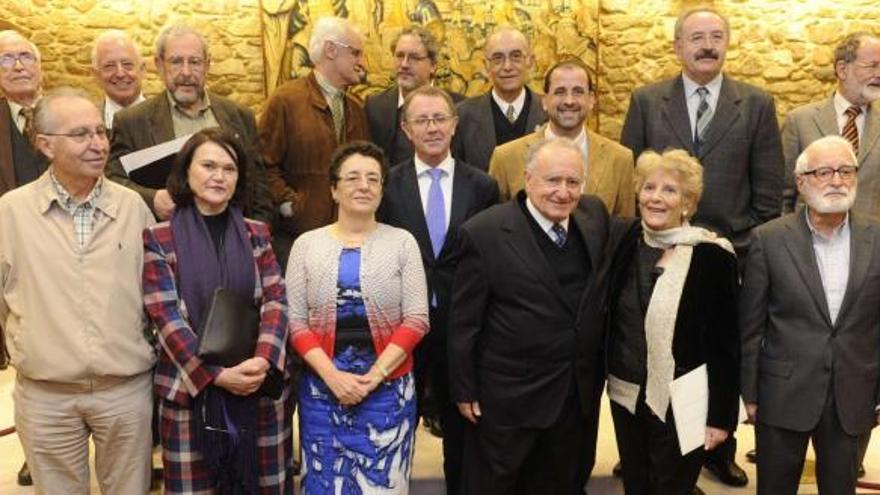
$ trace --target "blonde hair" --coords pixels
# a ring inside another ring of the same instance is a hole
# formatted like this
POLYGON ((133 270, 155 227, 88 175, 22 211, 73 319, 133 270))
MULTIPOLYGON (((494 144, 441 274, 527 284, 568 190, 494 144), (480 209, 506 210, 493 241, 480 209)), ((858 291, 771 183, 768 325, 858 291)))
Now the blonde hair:
POLYGON ((646 151, 639 156, 634 172, 633 181, 635 193, 637 198, 642 187, 649 176, 658 171, 676 174, 679 180, 684 205, 686 209, 685 217, 689 219, 693 216, 703 191, 703 169, 697 159, 689 155, 686 151, 679 149, 668 149, 661 154, 651 150, 646 151))

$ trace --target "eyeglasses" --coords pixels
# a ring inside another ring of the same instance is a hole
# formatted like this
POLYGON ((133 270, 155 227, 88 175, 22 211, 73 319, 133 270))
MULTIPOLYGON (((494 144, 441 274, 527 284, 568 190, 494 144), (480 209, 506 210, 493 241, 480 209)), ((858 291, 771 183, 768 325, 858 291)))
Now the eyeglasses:
POLYGON ((182 57, 176 56, 163 60, 175 71, 180 71, 185 65, 189 66, 191 70, 198 71, 202 70, 206 64, 206 60, 201 57, 182 57))
POLYGON ((106 127, 102 126, 99 126, 93 129, 84 127, 75 129, 68 133, 49 133, 43 132, 37 133, 47 136, 67 137, 76 143, 82 144, 87 142, 91 142, 96 136, 103 140, 108 140, 108 131, 106 127))
POLYGON ((121 61, 108 62, 100 66, 99 71, 103 74, 112 74, 116 72, 120 68, 125 72, 132 72, 136 69, 136 65, 134 61, 126 60, 119 60, 121 61))
POLYGON ((420 117, 412 119, 408 119, 406 122, 413 127, 421 129, 427 128, 431 124, 438 126, 442 126, 453 121, 457 117, 450 115, 436 115, 432 117, 420 117))
POLYGON ((363 54, 363 50, 355 48, 348 44, 335 40, 327 40, 334 44, 348 49, 353 57, 358 58, 363 54))
POLYGON ((0 56, 0 67, 7 69, 13 68, 16 62, 20 62, 24 67, 31 67, 36 64, 37 59, 36 54, 29 52, 23 52, 19 53, 6 53, 0 56))
POLYGON ((523 51, 515 50, 507 54, 500 52, 496 52, 487 57, 486 60, 494 67, 501 67, 506 61, 510 61, 511 64, 520 65, 526 60, 527 56, 523 51))
POLYGON ((412 53, 402 52, 395 52, 394 56, 398 63, 405 63, 407 60, 411 62, 416 63, 424 61, 430 57, 427 55, 420 55, 412 53))
POLYGON ((841 179, 846 181, 851 180, 857 175, 857 167, 849 165, 844 165, 835 169, 830 167, 822 167, 801 173, 800 175, 811 175, 821 182, 826 182, 830 181, 835 173, 839 175, 841 179))

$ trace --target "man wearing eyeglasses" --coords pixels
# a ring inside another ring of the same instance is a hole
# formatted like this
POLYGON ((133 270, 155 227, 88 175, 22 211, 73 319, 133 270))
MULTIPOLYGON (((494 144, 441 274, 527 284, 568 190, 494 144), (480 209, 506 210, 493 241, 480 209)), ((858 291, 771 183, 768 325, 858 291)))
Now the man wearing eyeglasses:
POLYGON ((465 422, 450 397, 447 356, 447 331, 453 279, 460 255, 458 240, 459 227, 468 219, 498 202, 497 184, 485 173, 452 156, 450 150, 451 141, 456 131, 457 118, 452 98, 443 90, 430 86, 423 86, 409 93, 404 103, 402 129, 414 145, 414 154, 389 172, 378 216, 380 221, 408 230, 416 239, 419 245, 428 283, 431 331, 416 349, 414 357, 417 397, 422 404, 419 412, 430 421, 438 421, 442 431, 444 468, 447 494, 460 494, 465 422))
POLYGON ((124 155, 212 127, 220 127, 235 135, 246 151, 248 184, 244 202, 245 216, 269 223, 273 217, 273 209, 267 188, 265 170, 258 158, 256 125, 253 114, 249 109, 205 89, 205 82, 211 63, 208 44, 203 35, 190 26, 175 24, 162 29, 156 43, 155 64, 165 85, 165 91, 138 104, 120 111, 115 115, 108 178, 138 191, 160 221, 170 218, 175 206, 165 187, 139 184, 129 178, 119 159, 124 155))
POLYGON ((751 422, 756 423, 758 495, 793 494, 797 492, 809 440, 816 453, 816 474, 819 494, 855 494, 860 440, 880 421, 880 367, 880 224, 855 211, 859 164, 850 141, 838 135, 830 135, 814 140, 798 157, 792 174, 805 206, 755 229, 746 265, 739 311, 742 345, 741 390, 751 422))
POLYGON ((102 494, 147 494, 150 486, 153 349, 144 337, 145 324, 141 279, 143 264, 142 230, 154 223, 152 214, 137 194, 102 177, 110 148, 101 115, 86 93, 66 87, 48 93, 36 105, 34 119, 34 141, 51 165, 39 178, 0 197, 0 322, 16 373, 14 396, 16 430, 23 444, 37 493, 89 493, 89 441, 95 443, 96 475, 102 494))
POLYGON ((859 177, 862 187, 854 206, 854 211, 880 218, 880 127, 880 51, 880 39, 866 32, 859 32, 848 35, 836 48, 833 67, 837 80, 837 87, 833 94, 826 99, 799 107, 791 111, 786 118, 782 134, 782 140, 786 166, 786 177, 783 201, 783 211, 792 212, 797 202, 797 191, 792 173, 796 159, 807 145, 824 135, 841 135, 852 143, 860 163, 859 177))
POLYGON ((333 153, 339 145, 354 140, 369 140, 369 135, 364 110, 359 100, 346 92, 349 87, 362 81, 365 75, 363 54, 364 44, 363 36, 343 18, 324 17, 315 22, 309 42, 309 55, 315 69, 306 77, 290 81, 277 88, 268 101, 259 126, 260 151, 266 166, 269 186, 279 214, 277 227, 273 232, 273 244, 280 263, 284 266, 294 239, 306 231, 329 224, 335 216, 327 168, 333 153))
POLYGON ((98 35, 93 46, 91 59, 93 75, 104 92, 104 98, 100 108, 107 128, 112 128, 115 113, 122 109, 144 101, 141 87, 145 71, 145 65, 137 46, 126 32, 119 30, 107 30, 98 35))
POLYGON ((635 216, 635 196, 633 192, 632 179, 634 164, 631 151, 618 143, 589 130, 585 124, 595 104, 595 89, 587 67, 580 59, 572 58, 562 60, 551 67, 545 75, 542 102, 543 107, 549 118, 549 122, 532 133, 496 148, 490 161, 489 174, 498 182, 501 200, 506 201, 516 196, 525 187, 524 170, 529 149, 539 141, 562 137, 570 139, 580 147, 585 157, 586 170, 585 193, 598 196, 605 204, 609 212, 615 216, 635 216))
POLYGON ((0 99, 0 196, 14 188, 35 180, 47 169, 47 159, 30 143, 29 128, 32 121, 33 108, 40 96, 41 88, 41 74, 40 53, 35 45, 15 31, 0 31, 0 89, 6 97, 0 99))
POLYGON ((484 65, 493 88, 485 94, 464 100, 458 105, 459 123, 452 151, 454 156, 481 170, 488 170, 490 158, 495 147, 533 132, 548 119, 541 103, 541 98, 533 93, 526 85, 534 60, 529 41, 521 32, 511 27, 502 27, 490 35, 484 47, 484 65))
MULTIPOLYGON (((429 30, 419 25, 412 25, 403 29, 392 42, 391 46, 396 84, 383 92, 369 96, 366 101, 365 108, 371 140, 382 148, 390 165, 395 165, 412 157, 413 153, 413 145, 401 127, 403 101, 412 91, 422 86, 432 84, 432 78, 436 69, 439 50, 437 40, 429 30)), ((454 102, 460 101, 463 97, 456 93, 449 93, 454 102)))

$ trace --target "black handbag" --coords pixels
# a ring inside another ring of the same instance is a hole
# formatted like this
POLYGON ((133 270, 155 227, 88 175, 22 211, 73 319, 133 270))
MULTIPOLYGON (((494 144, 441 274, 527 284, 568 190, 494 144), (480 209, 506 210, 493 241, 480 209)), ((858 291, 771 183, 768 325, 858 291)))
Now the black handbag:
MULTIPOLYGON (((217 287, 214 291, 207 313, 203 318, 199 334, 198 356, 208 364, 226 367, 233 367, 254 356, 257 341, 259 333, 260 317, 260 309, 249 300, 239 297, 223 287, 217 287)), ((257 394, 275 399, 280 398, 283 387, 283 378, 271 368, 257 394)))

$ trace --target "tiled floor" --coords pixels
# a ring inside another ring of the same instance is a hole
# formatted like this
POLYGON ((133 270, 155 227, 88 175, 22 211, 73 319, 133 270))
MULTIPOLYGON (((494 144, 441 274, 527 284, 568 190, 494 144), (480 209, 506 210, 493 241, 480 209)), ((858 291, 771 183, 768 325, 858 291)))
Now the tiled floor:
MULTIPOLYGON (((440 442, 420 429, 417 441, 414 465, 414 482, 411 495, 442 495, 439 480, 442 476, 440 442)), ((610 476, 611 469, 617 458, 616 447, 608 408, 606 403, 603 408, 598 449, 598 459, 593 478, 588 486, 590 495, 623 495, 621 483, 610 476)), ((32 495, 34 489, 18 487, 14 480, 23 458, 16 435, 0 438, 0 495, 32 495)), ((0 429, 12 424, 13 413, 11 396, 14 374, 11 370, 0 371, 0 429)), ((723 486, 704 471, 699 486, 709 495, 745 495, 755 493, 754 482, 744 488, 736 489, 723 486)), ((739 461, 754 481, 754 466, 745 462, 743 458, 744 453, 754 445, 753 430, 743 425, 738 432, 739 446, 739 461)), ((880 439, 875 438, 866 457, 867 478, 880 480, 880 439)), ((817 494, 815 486, 801 486, 800 494, 817 494)), ((92 493, 99 493, 95 487, 92 493)))

